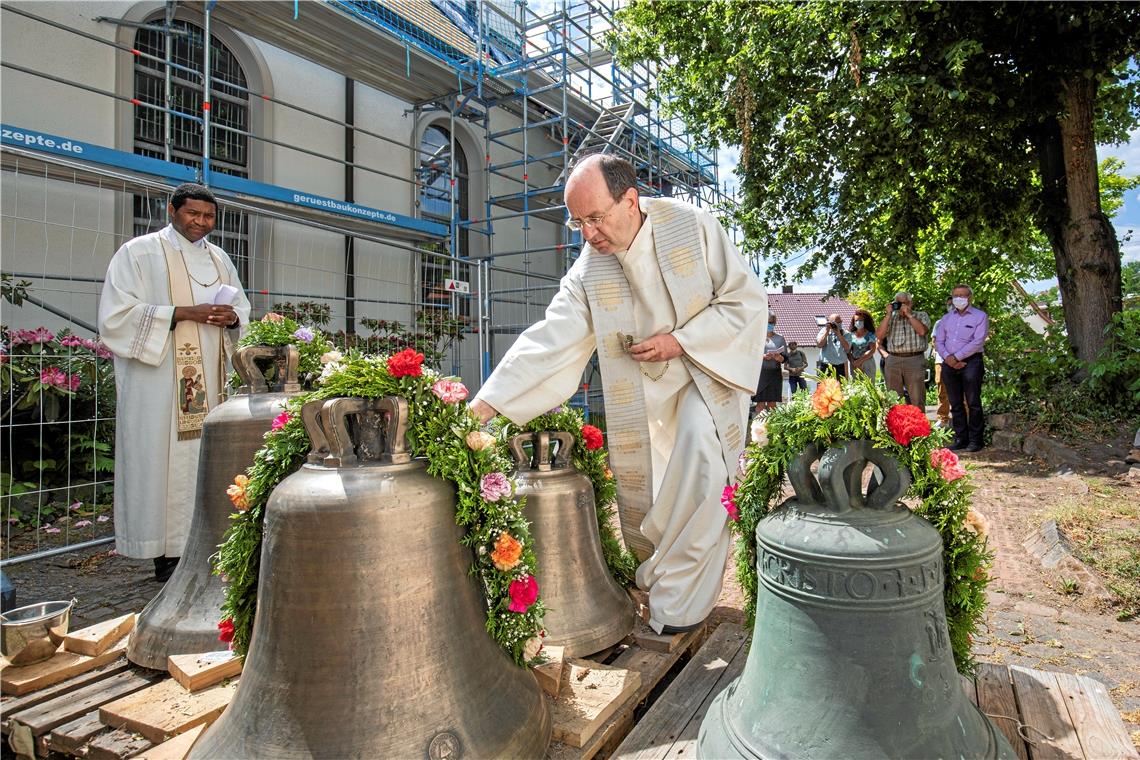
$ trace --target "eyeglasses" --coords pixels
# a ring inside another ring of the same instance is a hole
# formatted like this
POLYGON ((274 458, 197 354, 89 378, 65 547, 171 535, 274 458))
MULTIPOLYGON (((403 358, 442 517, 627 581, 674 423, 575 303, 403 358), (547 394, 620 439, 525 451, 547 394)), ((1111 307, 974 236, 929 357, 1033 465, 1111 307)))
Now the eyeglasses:
POLYGON ((613 210, 621 198, 614 200, 604 214, 592 216, 585 219, 569 219, 564 223, 567 228, 573 231, 580 231, 586 227, 597 228, 613 210))

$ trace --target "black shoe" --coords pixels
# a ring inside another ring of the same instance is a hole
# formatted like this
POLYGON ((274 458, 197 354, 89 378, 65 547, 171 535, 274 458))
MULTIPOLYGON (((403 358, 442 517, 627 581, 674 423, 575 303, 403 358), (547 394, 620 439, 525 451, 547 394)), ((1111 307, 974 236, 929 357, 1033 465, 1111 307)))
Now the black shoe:
POLYGON ((179 561, 178 557, 170 558, 163 556, 153 558, 155 578, 156 582, 165 583, 171 576, 179 561))
POLYGON ((972 453, 980 451, 983 449, 983 445, 976 443, 970 443, 965 449, 965 451, 972 453))
POLYGON ((964 450, 968 448, 968 444, 965 442, 957 442, 947 447, 951 451, 959 451, 964 450))
POLYGON ((688 632, 699 628, 703 626, 705 622, 704 620, 697 623, 689 625, 674 626, 670 625, 664 625, 661 632, 661 635, 673 635, 688 632))

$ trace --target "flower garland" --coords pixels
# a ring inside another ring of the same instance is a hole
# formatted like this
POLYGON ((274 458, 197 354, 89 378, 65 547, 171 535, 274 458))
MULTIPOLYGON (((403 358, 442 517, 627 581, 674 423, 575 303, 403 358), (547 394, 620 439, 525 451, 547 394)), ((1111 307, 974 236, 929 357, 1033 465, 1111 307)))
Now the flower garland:
POLYGON ((401 396, 409 403, 408 443, 413 456, 427 458, 428 473, 456 484, 456 523, 468 529, 461 542, 473 550, 474 571, 480 576, 487 601, 486 630, 518 665, 531 664, 541 648, 541 622, 545 609, 539 594, 537 571, 528 524, 522 516, 522 504, 514 497, 513 461, 502 438, 483 432, 475 415, 466 406, 467 390, 459 380, 444 377, 422 367, 423 355, 409 349, 390 356, 373 357, 353 352, 346 356, 327 357, 315 391, 295 397, 273 424, 246 475, 239 475, 227 492, 237 511, 215 560, 215 570, 228 580, 219 632, 240 655, 248 650, 255 610, 264 511, 273 487, 300 467, 311 446, 298 410, 310 400, 348 396, 370 398, 401 396))
POLYGON ((571 463, 592 482, 599 533, 605 560, 613 578, 625 587, 633 586, 638 559, 623 546, 613 526, 613 519, 616 507, 616 483, 607 463, 608 458, 602 431, 594 425, 585 424, 581 411, 561 405, 520 427, 504 419, 499 423, 504 441, 517 433, 546 431, 571 433, 576 437, 571 463))
MULTIPOLYGON (((249 323, 245 333, 237 344, 238 348, 255 345, 274 346, 295 345, 298 349, 300 360, 298 372, 299 379, 303 387, 310 387, 330 358, 341 358, 339 354, 321 331, 304 326, 292 319, 270 311, 260 320, 249 323)), ((240 382, 235 372, 231 377, 231 385, 237 388, 240 382)))
POLYGON ((862 374, 848 380, 823 379, 811 395, 804 391, 752 422, 751 441, 741 456, 740 483, 726 488, 722 498, 738 539, 735 553, 737 578, 745 595, 748 625, 754 622, 757 587, 755 530, 759 521, 775 507, 782 494, 788 465, 812 442, 824 448, 846 440, 864 439, 893 456, 912 473, 913 483, 905 496, 915 499, 914 512, 931 522, 943 538, 946 618, 957 669, 970 673, 974 663, 969 647, 986 605, 985 591, 992 554, 986 547, 987 525, 983 516, 970 508, 968 478, 955 453, 943 447, 950 436, 946 430, 933 430, 922 409, 899 403, 899 398, 862 374))

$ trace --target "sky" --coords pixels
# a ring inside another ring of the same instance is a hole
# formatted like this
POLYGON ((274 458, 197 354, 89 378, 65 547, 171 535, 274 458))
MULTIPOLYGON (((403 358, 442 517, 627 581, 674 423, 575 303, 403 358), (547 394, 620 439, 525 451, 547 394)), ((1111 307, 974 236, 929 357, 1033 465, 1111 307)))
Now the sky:
MULTIPOLYGON (((1113 219, 1118 238, 1123 240, 1128 230, 1136 231, 1131 240, 1121 243, 1123 262, 1140 260, 1140 189, 1135 189, 1126 193, 1123 206, 1113 219)), ((1100 145, 1097 152, 1098 162, 1110 156, 1120 157, 1125 163, 1122 173, 1127 176, 1140 175, 1140 128, 1131 133, 1129 142, 1118 146, 1100 145)), ((720 176, 724 192, 733 197, 739 188, 739 181, 733 172, 739 160, 739 147, 730 147, 719 150, 720 176)), ((833 279, 824 271, 818 271, 805 281, 794 283, 795 289, 801 292, 825 292, 833 283, 833 279)), ((1055 279, 1024 284, 1030 292, 1039 292, 1057 284, 1055 279)))

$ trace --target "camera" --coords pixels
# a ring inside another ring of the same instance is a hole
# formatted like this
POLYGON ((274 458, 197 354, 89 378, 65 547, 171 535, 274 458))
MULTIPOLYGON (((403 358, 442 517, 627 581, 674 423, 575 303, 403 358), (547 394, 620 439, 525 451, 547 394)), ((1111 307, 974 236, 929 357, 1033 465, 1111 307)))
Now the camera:
POLYGON ((901 303, 897 301, 893 301, 891 305, 892 312, 893 311, 898 311, 901 307, 901 303))

